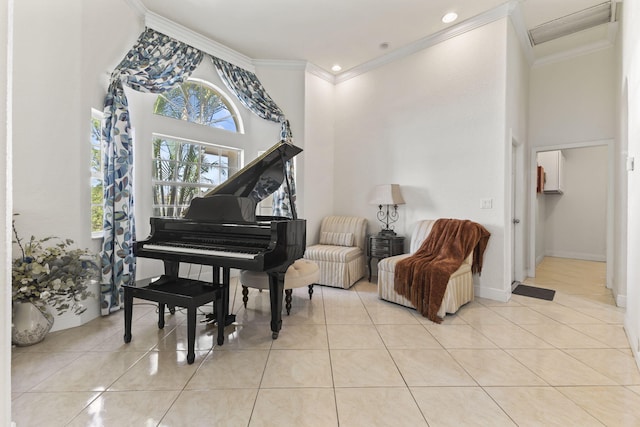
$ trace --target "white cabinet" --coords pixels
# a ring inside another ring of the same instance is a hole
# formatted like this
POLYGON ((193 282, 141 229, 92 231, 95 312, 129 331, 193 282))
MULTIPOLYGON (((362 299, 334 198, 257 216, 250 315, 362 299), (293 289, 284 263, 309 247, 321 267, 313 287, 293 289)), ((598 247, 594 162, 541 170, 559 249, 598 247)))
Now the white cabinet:
POLYGON ((555 150, 553 151, 539 152, 537 159, 538 165, 542 166, 544 171, 543 193, 562 194, 564 189, 564 156, 561 150, 555 150))

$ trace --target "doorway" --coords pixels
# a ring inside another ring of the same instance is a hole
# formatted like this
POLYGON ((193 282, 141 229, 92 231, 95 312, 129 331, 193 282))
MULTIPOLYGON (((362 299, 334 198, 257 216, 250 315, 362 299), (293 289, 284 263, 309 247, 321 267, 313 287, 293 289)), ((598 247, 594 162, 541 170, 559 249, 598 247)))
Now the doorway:
POLYGON ((612 277, 613 231, 613 140, 598 141, 533 148, 531 157, 530 228, 529 277, 536 278, 536 267, 541 263, 545 256, 601 262, 606 262, 606 287, 611 288, 612 277), (561 150, 565 156, 570 155, 572 163, 569 192, 549 194, 536 192, 538 152, 561 150), (591 168, 598 168, 584 172, 583 178, 574 175, 580 167, 576 162, 587 161, 583 159, 591 159, 591 168), (598 181, 591 180, 596 173, 598 181))

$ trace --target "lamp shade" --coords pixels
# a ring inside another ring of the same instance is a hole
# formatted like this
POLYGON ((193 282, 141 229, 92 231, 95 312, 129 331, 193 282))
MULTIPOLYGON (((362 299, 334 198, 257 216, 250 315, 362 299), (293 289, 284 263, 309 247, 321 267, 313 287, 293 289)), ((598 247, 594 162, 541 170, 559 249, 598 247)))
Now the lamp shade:
POLYGON ((373 205, 401 205, 405 203, 400 190, 400 186, 396 184, 377 185, 374 190, 373 195, 370 200, 369 203, 373 205))

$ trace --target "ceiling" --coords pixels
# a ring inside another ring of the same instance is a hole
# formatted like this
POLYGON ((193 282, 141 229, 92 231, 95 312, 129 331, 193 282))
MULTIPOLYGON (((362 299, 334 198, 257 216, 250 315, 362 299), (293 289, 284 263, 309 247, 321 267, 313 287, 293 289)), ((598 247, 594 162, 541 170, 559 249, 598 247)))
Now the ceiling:
MULTIPOLYGON (((331 69, 334 64, 340 64, 344 72, 390 54, 426 38, 472 21, 484 13, 509 3, 521 12, 523 26, 528 30, 541 24, 608 1, 604 0, 493 0, 251 0, 232 1, 211 0, 128 0, 141 10, 160 16, 224 45, 254 60, 305 60, 335 75, 331 69), (445 24, 440 20, 444 14, 454 10, 459 18, 451 24, 445 24)), ((605 24, 535 46, 531 50, 533 59, 546 57, 592 44, 605 42, 611 38, 611 26, 605 24)))

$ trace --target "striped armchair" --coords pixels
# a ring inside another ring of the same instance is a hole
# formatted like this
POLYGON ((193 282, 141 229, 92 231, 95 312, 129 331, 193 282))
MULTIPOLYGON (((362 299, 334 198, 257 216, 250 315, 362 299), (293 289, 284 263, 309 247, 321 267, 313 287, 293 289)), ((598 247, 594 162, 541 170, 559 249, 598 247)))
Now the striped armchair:
POLYGON ((316 262, 320 269, 320 276, 318 284, 347 289, 365 275, 366 258, 365 260, 366 246, 367 219, 359 217, 339 216, 327 216, 322 221, 320 231, 319 243, 306 248, 304 258, 316 262))

